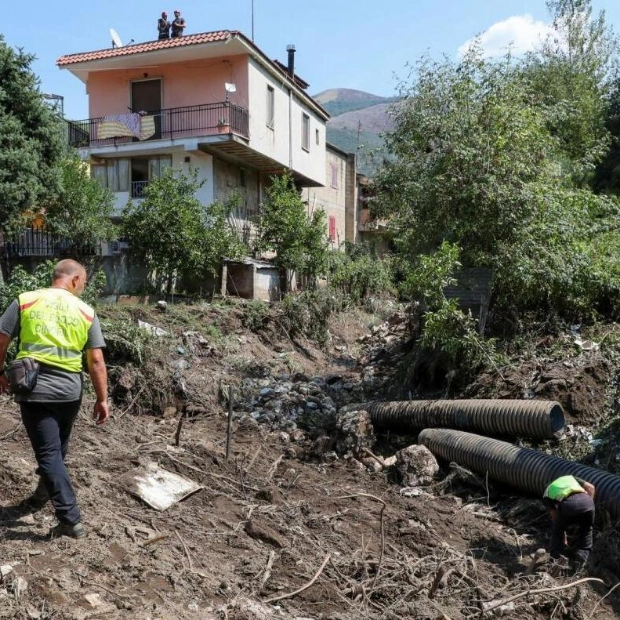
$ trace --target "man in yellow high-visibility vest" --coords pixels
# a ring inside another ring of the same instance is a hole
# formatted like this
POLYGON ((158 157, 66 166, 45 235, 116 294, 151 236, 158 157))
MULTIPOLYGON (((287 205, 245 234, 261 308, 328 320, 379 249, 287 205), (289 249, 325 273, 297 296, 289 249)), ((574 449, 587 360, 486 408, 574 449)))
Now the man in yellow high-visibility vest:
POLYGON ((85 534, 74 490, 64 462, 72 429, 81 405, 82 387, 82 352, 85 351, 88 370, 96 395, 93 416, 99 426, 109 419, 107 395, 107 373, 102 350, 105 345, 98 318, 91 307, 79 299, 85 288, 87 277, 85 267, 73 260, 67 259, 59 261, 55 267, 50 288, 24 293, 10 305, 0 318, 0 392, 10 392, 10 384, 4 369, 6 353, 11 340, 19 337, 19 349, 15 360, 35 361, 40 366, 35 385, 14 394, 38 464, 39 483, 33 495, 19 505, 20 510, 33 512, 42 508, 50 499, 59 522, 51 534, 83 538, 85 534))
POLYGON ((553 559, 558 559, 568 551, 567 528, 574 527, 576 531, 571 547, 574 555, 575 567, 579 569, 585 565, 593 546, 593 529, 595 513, 594 499, 595 491, 594 485, 582 479, 569 475, 556 479, 547 486, 542 499, 552 518, 552 529, 550 549, 550 554, 553 559))

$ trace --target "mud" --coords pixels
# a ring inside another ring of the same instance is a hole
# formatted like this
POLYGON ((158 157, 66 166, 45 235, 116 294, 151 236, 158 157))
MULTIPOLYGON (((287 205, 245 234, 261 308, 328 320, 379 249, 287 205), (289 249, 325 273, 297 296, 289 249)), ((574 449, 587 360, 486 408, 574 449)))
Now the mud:
MULTIPOLYGON (((49 538, 48 531, 55 522, 50 506, 16 521, 5 509, 0 516, 0 566, 11 566, 0 582, 0 618, 76 619, 119 618, 152 620, 281 618, 351 620, 361 618, 467 618, 494 617, 483 605, 519 594, 513 605, 497 606, 507 618, 586 618, 617 579, 613 566, 598 566, 605 584, 583 584, 563 590, 522 595, 531 590, 552 589, 575 581, 572 576, 551 576, 547 566, 531 570, 534 552, 546 543, 549 524, 540 504, 491 483, 482 489, 454 477, 440 485, 449 467, 429 486, 403 489, 389 468, 374 472, 352 456, 316 450, 317 440, 302 433, 285 436, 244 417, 234 423, 230 460, 225 460, 227 409, 221 386, 241 382, 257 364, 272 376, 303 372, 311 376, 345 375, 351 381, 363 379, 364 366, 342 361, 369 355, 359 339, 373 326, 371 315, 340 317, 332 326, 332 343, 326 353, 307 343, 301 348, 283 336, 267 345, 260 336, 243 330, 240 321, 225 327, 226 339, 209 342, 209 354, 178 352, 188 326, 143 312, 143 317, 175 332, 177 340, 162 340, 158 364, 163 395, 157 412, 148 412, 139 397, 140 372, 117 365, 114 371, 119 392, 113 418, 105 427, 95 427, 88 415, 93 401, 87 394, 75 429, 68 460, 88 534, 86 539, 49 538), (163 512, 153 509, 127 491, 120 480, 125 473, 152 463, 195 482, 204 488, 163 512), (178 426, 189 405, 200 406, 178 426), (173 392, 181 378, 186 397, 173 392), (182 373, 170 361, 187 360, 182 373)), ((16 406, 5 397, 0 404, 0 481, 3 507, 14 505, 34 488, 34 462, 26 435, 19 423, 16 406)), ((596 608, 597 619, 616 618, 620 605, 612 595, 596 608)), ((582 368, 578 371, 598 388, 605 378, 582 368)), ((597 544, 609 548, 615 541, 609 532, 598 535, 597 544)), ((487 388, 484 377, 475 391, 480 398, 487 388)), ((595 419, 590 412, 578 419, 595 419)))

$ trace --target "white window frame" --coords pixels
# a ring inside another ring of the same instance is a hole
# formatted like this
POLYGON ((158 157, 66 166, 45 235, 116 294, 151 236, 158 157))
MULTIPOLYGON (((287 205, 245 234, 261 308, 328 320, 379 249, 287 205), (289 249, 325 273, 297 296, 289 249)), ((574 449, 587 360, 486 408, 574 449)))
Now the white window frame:
POLYGON ((310 117, 307 113, 302 113, 301 139, 302 149, 308 152, 310 151, 310 117))
POLYGON ((268 128, 274 130, 275 128, 275 89, 272 85, 267 85, 266 115, 266 124, 268 128))

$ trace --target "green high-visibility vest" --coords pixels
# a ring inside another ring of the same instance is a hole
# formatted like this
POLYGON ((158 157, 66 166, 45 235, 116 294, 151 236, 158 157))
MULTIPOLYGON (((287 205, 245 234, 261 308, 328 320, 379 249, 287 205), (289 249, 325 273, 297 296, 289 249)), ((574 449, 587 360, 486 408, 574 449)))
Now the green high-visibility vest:
POLYGON ((25 293, 19 296, 20 318, 20 344, 17 358, 30 357, 42 363, 70 372, 82 372, 82 351, 87 341, 89 329, 94 319, 94 310, 70 292, 60 288, 50 288, 25 293))
POLYGON ((544 497, 548 497, 554 501, 561 501, 573 493, 585 492, 585 490, 574 477, 569 475, 561 477, 552 482, 547 488, 544 493, 544 497))

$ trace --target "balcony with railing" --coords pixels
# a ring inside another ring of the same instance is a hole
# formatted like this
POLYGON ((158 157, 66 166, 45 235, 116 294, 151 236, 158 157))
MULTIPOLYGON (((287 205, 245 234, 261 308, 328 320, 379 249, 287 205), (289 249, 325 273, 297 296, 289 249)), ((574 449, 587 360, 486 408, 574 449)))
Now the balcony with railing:
POLYGON ((131 199, 139 199, 144 197, 143 194, 144 190, 148 185, 150 181, 135 181, 131 183, 131 199))
POLYGON ((235 134, 249 139, 249 117, 248 110, 230 102, 220 102, 165 109, 150 113, 132 113, 88 119, 80 121, 68 121, 69 144, 75 147, 104 147, 143 141, 198 137, 220 134, 235 134))

